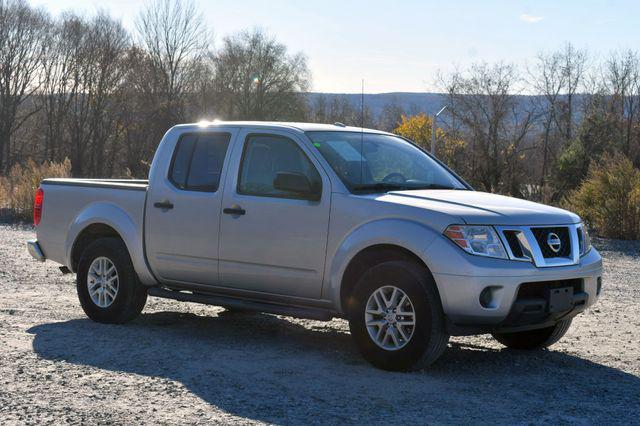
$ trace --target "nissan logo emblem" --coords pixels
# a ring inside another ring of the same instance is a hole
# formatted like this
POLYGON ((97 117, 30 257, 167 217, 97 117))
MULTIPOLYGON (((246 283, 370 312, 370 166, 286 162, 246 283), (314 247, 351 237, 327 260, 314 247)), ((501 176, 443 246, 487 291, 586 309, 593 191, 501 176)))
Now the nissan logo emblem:
POLYGON ((551 250, 555 253, 557 253, 561 250, 562 244, 562 243, 559 237, 556 233, 550 232, 548 235, 547 240, 547 244, 551 250))

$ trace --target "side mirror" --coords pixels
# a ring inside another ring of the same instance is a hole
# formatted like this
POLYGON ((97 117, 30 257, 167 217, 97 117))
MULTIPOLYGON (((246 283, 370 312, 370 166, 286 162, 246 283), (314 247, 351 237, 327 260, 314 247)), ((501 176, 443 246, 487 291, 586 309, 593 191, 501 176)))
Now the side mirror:
POLYGON ((293 193, 301 198, 316 201, 320 199, 321 195, 321 191, 316 188, 315 189, 306 175, 295 172, 278 172, 273 182, 274 188, 283 191, 293 193))

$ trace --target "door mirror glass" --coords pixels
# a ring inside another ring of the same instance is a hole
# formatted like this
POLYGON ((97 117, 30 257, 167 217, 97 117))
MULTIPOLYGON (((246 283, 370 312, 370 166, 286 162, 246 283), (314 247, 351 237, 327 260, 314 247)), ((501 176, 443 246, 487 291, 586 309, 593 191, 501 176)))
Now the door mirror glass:
POLYGON ((301 198, 316 200, 320 199, 320 192, 314 189, 308 177, 303 174, 295 172, 278 172, 273 183, 275 189, 282 191, 299 194, 301 198))

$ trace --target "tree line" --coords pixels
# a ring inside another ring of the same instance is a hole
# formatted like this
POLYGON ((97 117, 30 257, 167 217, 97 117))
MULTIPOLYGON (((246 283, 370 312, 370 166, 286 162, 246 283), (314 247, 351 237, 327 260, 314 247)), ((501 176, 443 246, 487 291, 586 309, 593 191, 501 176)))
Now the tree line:
MULTIPOLYGON (((202 119, 308 121, 374 127, 403 134, 428 148, 433 119, 418 108, 391 102, 376 115, 366 106, 354 105, 345 97, 316 96, 311 103, 305 93, 311 89, 311 75, 304 53, 293 53, 264 30, 253 29, 226 36, 213 48, 213 33, 191 0, 156 0, 148 4, 135 19, 135 28, 130 32, 105 12, 89 17, 66 13, 56 18, 22 0, 0 0, 0 174, 8 175, 15 166, 24 166, 28 161, 61 163, 69 158, 71 175, 90 177, 145 177, 158 142, 171 125, 202 119)), ((436 80, 448 108, 438 120, 437 154, 477 188, 555 204, 565 203, 569 194, 578 191, 593 167, 612 161, 627 161, 634 173, 640 165, 640 57, 636 51, 614 51, 601 58, 568 44, 556 51, 542 52, 525 67, 507 63, 481 63, 438 75, 436 80)))
POLYGON ((219 49, 212 50, 213 37, 200 13, 191 1, 158 0, 149 4, 136 19, 135 31, 131 34, 116 20, 103 12, 88 18, 67 12, 55 20, 43 10, 31 7, 23 0, 0 0, 0 171, 5 174, 16 164, 25 163, 30 157, 40 161, 60 162, 69 157, 73 176, 145 176, 156 146, 166 130, 175 124, 213 116, 235 119, 273 120, 278 119, 304 119, 306 107, 302 93, 309 89, 310 75, 304 54, 290 54, 286 47, 262 30, 245 31, 224 38, 219 49))

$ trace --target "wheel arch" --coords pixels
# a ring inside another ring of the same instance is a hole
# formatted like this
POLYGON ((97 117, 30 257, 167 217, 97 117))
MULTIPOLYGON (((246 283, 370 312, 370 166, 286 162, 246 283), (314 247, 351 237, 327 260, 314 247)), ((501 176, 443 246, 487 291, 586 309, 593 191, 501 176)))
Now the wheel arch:
POLYGON ((344 239, 336 250, 330 263, 329 278, 325 290, 324 297, 333 301, 338 312, 345 313, 349 295, 360 275, 368 268, 383 261, 392 260, 407 260, 421 265, 430 273, 429 261, 425 254, 426 250, 438 235, 434 230, 420 223, 397 219, 386 219, 365 224, 355 230, 344 239))
POLYGON ((129 214, 115 204, 99 202, 91 204, 81 212, 70 226, 65 246, 67 265, 72 271, 76 271, 79 259, 83 250, 92 242, 99 238, 106 237, 113 237, 121 239, 126 246, 135 270, 142 283, 148 285, 155 285, 155 279, 146 264, 144 253, 142 237, 142 223, 136 224, 129 214))
POLYGON ((70 269, 75 272, 77 269, 80 258, 85 249, 94 241, 100 238, 112 237, 117 238, 124 243, 124 241, 119 233, 112 227, 103 223, 96 222, 87 226, 79 233, 71 247, 70 260, 70 269))
POLYGON ((345 311, 351 303, 349 299, 356 284, 360 278, 367 270, 376 265, 388 261, 403 260, 417 264, 428 271, 428 267, 419 256, 404 247, 392 244, 377 244, 366 248, 357 253, 351 260, 347 266, 343 275, 340 287, 340 305, 345 311))

